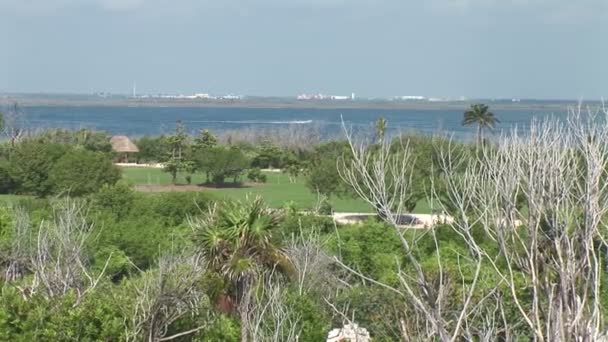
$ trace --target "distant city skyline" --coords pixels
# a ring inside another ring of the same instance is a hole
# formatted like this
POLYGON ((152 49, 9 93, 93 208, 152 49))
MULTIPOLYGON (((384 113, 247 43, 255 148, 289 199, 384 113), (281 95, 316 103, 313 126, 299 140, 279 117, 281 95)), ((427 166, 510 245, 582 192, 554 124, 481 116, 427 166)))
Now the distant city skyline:
POLYGON ((342 95, 317 93, 313 92, 288 95, 254 95, 230 93, 223 94, 211 92, 201 93, 202 92, 190 93, 164 92, 158 93, 119 93, 99 91, 92 93, 62 92, 0 92, 0 99, 5 96, 5 101, 11 99, 11 96, 16 96, 16 100, 20 98, 26 99, 35 98, 41 96, 59 99, 66 96, 75 96, 107 98, 113 97, 120 98, 154 99, 201 100, 238 100, 265 99, 269 100, 276 99, 307 101, 323 100, 326 101, 372 101, 376 100, 387 101, 418 102, 460 102, 483 101, 506 101, 515 103, 525 101, 558 101, 591 103, 592 102, 604 102, 606 98, 585 98, 581 97, 577 98, 546 98, 524 97, 520 98, 514 97, 476 97, 454 96, 429 96, 413 95, 379 96, 368 97, 364 96, 359 96, 354 93, 350 95, 342 95))
POLYGON ((225 0, 0 0, 0 39, 3 43, 3 52, 0 56, 0 93, 68 93, 89 94, 100 92, 131 94, 134 79, 140 94, 189 94, 202 93, 289 97, 310 92, 349 97, 352 92, 363 98, 405 96, 486 98, 597 99, 608 96, 608 68, 605 57, 608 53, 608 45, 602 44, 608 31, 603 20, 608 16, 608 0, 515 0, 509 1, 487 0, 225 0))

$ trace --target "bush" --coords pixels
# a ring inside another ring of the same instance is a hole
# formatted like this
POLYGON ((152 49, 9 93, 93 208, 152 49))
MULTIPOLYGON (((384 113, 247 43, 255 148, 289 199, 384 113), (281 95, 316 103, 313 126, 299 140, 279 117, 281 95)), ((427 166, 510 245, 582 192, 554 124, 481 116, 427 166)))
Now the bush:
POLYGON ((333 215, 334 211, 333 207, 327 198, 328 197, 322 197, 317 204, 316 209, 317 214, 322 215, 333 215))
POLYGON ((392 284, 396 279, 397 262, 406 263, 403 255, 403 251, 397 234, 394 229, 380 222, 376 222, 369 220, 361 224, 344 226, 340 228, 339 236, 332 237, 330 244, 334 252, 341 254, 344 263, 375 279, 392 284))
POLYGON ((250 181, 258 183, 266 183, 268 177, 264 174, 262 172, 259 168, 252 168, 254 169, 250 169, 247 175, 247 177, 250 181))
POLYGON ((41 197, 52 194, 54 186, 49 179, 49 175, 56 162, 70 151, 70 147, 66 145, 54 143, 45 143, 33 140, 29 140, 23 142, 16 146, 10 158, 9 173, 10 177, 15 181, 19 190, 26 193, 30 193, 41 197))
POLYGON ((206 213, 208 208, 214 201, 213 197, 207 193, 199 192, 170 192, 165 194, 153 195, 142 195, 136 203, 136 209, 142 210, 151 209, 158 220, 169 226, 175 226, 181 224, 186 221, 188 217, 197 216, 202 213, 206 213))
POLYGON ((252 161, 251 165, 256 168, 279 168, 283 165, 281 164, 283 152, 279 147, 275 146, 267 142, 265 142, 260 146, 259 151, 252 161))
POLYGON ((241 150, 237 148, 214 147, 210 149, 206 149, 198 152, 195 157, 197 166, 197 169, 205 173, 210 176, 212 180, 216 185, 220 185, 224 183, 226 178, 232 178, 235 184, 245 169, 249 166, 249 162, 247 158, 241 150))
POLYGON ((115 341, 124 340, 124 319, 119 310, 119 306, 115 304, 110 295, 101 290, 90 293, 78 304, 76 294, 71 293, 65 296, 47 299, 40 295, 35 295, 26 301, 14 287, 5 287, 0 298, 0 340, 5 341, 115 341))
POLYGON ((2 161, 4 162, 0 162, 0 193, 4 194, 14 192, 16 187, 15 181, 13 179, 10 174, 9 170, 9 166, 8 162, 2 161))
POLYGON ((143 194, 133 193, 129 187, 121 182, 111 187, 105 187, 98 193, 92 195, 92 203, 97 209, 95 221, 104 227, 101 233, 97 248, 107 250, 118 249, 136 265, 140 268, 146 268, 153 264, 156 258, 172 249, 179 251, 190 244, 190 230, 185 223, 189 217, 201 215, 207 211, 213 200, 209 195, 201 192, 179 192, 160 194, 143 194))
POLYGON ((121 175, 120 171, 107 156, 101 153, 75 149, 59 158, 49 171, 48 180, 52 189, 55 194, 65 193, 74 196, 80 196, 92 193, 98 191, 104 184, 112 185, 120 179, 121 175))
POLYGON ((165 136, 153 137, 144 136, 135 142, 139 150, 136 156, 138 162, 161 162, 166 160, 169 153, 169 147, 165 136))
POLYGON ((106 250, 118 249, 135 265, 141 269, 146 269, 155 262, 156 258, 170 250, 176 242, 172 235, 175 235, 175 229, 169 229, 153 216, 140 216, 132 215, 120 221, 104 220, 98 247, 101 251, 106 250))
POLYGON ((96 193, 92 196, 92 204, 97 208, 109 210, 116 218, 120 219, 124 218, 129 214, 135 199, 135 194, 131 186, 126 183, 121 181, 113 185, 105 185, 96 193))
MULTIPOLYGON (((343 307, 347 306, 352 313, 354 321, 369 330, 374 342, 379 341, 379 342, 400 341, 400 322, 412 323, 407 318, 407 308, 404 304, 403 298, 389 290, 375 286, 353 286, 340 294, 336 300, 337 307, 343 307)), ((335 316, 334 323, 334 327, 342 326, 343 322, 340 316, 335 316)))
POLYGON ((293 310, 295 316, 300 319, 299 324, 302 330, 300 332, 298 342, 307 342, 324 341, 327 336, 327 332, 331 329, 329 316, 320 303, 314 300, 314 296, 308 295, 299 295, 296 291, 292 290, 287 293, 285 305, 289 307, 293 310))
POLYGON ((302 234, 306 236, 311 233, 331 234, 335 233, 335 228, 333 218, 322 216, 303 214, 295 212, 295 214, 292 209, 287 209, 287 215, 280 225, 280 231, 284 239, 289 240, 293 238, 293 236, 298 236, 302 234))
POLYGON ((335 141, 317 147, 306 169, 306 173, 307 177, 306 184, 312 192, 322 194, 329 197, 333 195, 342 196, 353 193, 352 191, 342 179, 339 174, 336 165, 338 158, 347 158, 351 153, 346 142, 335 141))

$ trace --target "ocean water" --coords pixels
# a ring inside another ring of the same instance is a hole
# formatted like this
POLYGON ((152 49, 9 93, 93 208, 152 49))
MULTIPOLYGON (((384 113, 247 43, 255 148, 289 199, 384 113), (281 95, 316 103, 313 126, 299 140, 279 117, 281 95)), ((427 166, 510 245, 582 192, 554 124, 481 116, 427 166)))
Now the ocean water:
MULTIPOLYGON (((134 137, 171 133, 177 120, 182 120, 190 133, 202 129, 209 129, 215 132, 248 128, 275 129, 283 127, 316 127, 328 136, 335 136, 342 133, 342 120, 352 130, 370 130, 375 120, 382 115, 387 121, 389 130, 396 131, 418 132, 424 134, 445 133, 464 139, 474 137, 475 127, 463 127, 461 123, 463 114, 461 110, 402 109, 396 110, 390 109, 310 109, 256 108, 172 107, 67 107, 47 106, 43 107, 23 107, 23 124, 30 128, 64 128, 73 129, 88 128, 106 131, 111 134, 122 134, 134 137)), ((540 110, 492 110, 500 121, 496 128, 497 133, 515 127, 526 128, 533 117, 540 118, 549 116, 566 117, 566 112, 544 112, 540 110)))

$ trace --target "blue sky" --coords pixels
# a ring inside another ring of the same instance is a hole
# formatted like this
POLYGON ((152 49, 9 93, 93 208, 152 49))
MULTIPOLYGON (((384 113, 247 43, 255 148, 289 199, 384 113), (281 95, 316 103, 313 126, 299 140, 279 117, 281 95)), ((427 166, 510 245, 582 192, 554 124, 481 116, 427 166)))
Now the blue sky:
POLYGON ((608 0, 224 0, 0 0, 0 92, 66 92, 89 93, 99 91, 128 93, 134 80, 141 92, 193 93, 200 92, 290 96, 304 92, 347 94, 354 92, 362 96, 392 96, 401 95, 592 99, 608 96, 608 24, 608 0))

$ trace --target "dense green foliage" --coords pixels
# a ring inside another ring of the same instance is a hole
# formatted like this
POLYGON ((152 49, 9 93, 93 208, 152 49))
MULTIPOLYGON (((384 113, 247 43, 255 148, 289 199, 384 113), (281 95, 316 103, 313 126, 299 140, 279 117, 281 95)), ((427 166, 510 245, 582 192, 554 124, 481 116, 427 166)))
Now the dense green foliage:
POLYGON ((112 155, 101 151, 90 150, 83 146, 53 142, 49 142, 44 138, 27 140, 6 152, 4 160, 0 161, 0 189, 5 193, 11 192, 46 196, 56 194, 70 194, 75 197, 95 192, 105 184, 114 184, 121 177, 120 170, 112 164, 112 155))
POLYGON ((199 151, 196 155, 196 163, 197 169, 208 175, 209 179, 207 180, 217 185, 221 185, 225 183, 226 179, 230 179, 233 183, 237 183, 241 175, 249 167, 249 162, 244 154, 240 149, 232 147, 215 147, 199 151))
POLYGON ((65 155, 69 149, 69 146, 55 143, 44 143, 32 140, 21 143, 11 152, 8 169, 11 177, 17 185, 17 189, 23 192, 43 196, 53 193, 54 186, 48 178, 51 170, 58 160, 65 155))
POLYGON ((52 183, 54 193, 67 193, 73 196, 80 196, 93 193, 100 189, 104 185, 116 183, 121 178, 120 170, 104 155, 98 152, 93 152, 85 150, 75 150, 60 157, 49 171, 48 180, 51 185, 52 183))
MULTIPOLYGON (((328 294, 318 285, 309 292, 300 292, 288 260, 280 252, 297 235, 319 234, 329 255, 339 255, 343 262, 373 278, 390 284, 396 282, 396 266, 409 267, 393 229, 382 223, 371 221, 361 225, 334 227, 332 220, 287 210, 271 214, 258 199, 242 203, 219 204, 219 211, 208 211, 214 200, 201 194, 175 193, 160 195, 145 195, 134 193, 125 183, 105 187, 88 199, 90 219, 103 228, 91 241, 89 252, 94 270, 100 270, 110 257, 102 282, 97 289, 80 298, 73 292, 49 298, 38 295, 24 298, 17 287, 28 283, 28 278, 5 284, 0 300, 0 337, 10 340, 124 340, 137 298, 133 288, 146 279, 156 268, 156 260, 166 254, 201 250, 206 259, 211 261, 207 275, 200 281, 201 290, 214 305, 201 307, 198 314, 185 316, 171 325, 168 332, 173 333, 205 325, 189 337, 196 341, 238 340, 241 333, 241 311, 224 304, 242 305, 244 284, 254 285, 262 268, 283 270, 287 276, 282 303, 298 322, 300 341, 321 341, 331 328, 341 325, 342 321, 324 301, 328 294), (187 225, 190 217, 199 222, 194 231, 187 225), (227 302, 226 296, 235 298, 227 302)), ((351 279, 352 286, 347 288, 335 287, 333 303, 339 307, 348 307, 356 321, 367 328, 377 341, 393 341, 399 339, 400 320, 408 313, 408 306, 393 293, 375 285, 351 279)), ((456 279, 466 261, 458 256, 467 255, 467 251, 447 226, 439 229, 440 254, 453 257, 454 262, 445 265, 448 274, 456 279)), ((413 232, 406 237, 418 241, 417 253, 428 268, 429 277, 434 273, 437 249, 432 236, 413 232)), ((33 222, 50 215, 51 206, 28 206, 33 222)), ((0 212, 0 231, 9 232, 14 223, 10 209, 0 212)), ((484 287, 493 288, 497 283, 488 267, 484 287)), ((10 241, 10 234, 0 234, 0 241, 10 241)), ((255 296, 250 301, 264 300, 255 296)), ((453 296, 455 306, 459 296, 453 296)))
POLYGON ((335 195, 341 196, 347 194, 350 190, 341 179, 337 169, 337 164, 339 159, 349 155, 349 145, 344 141, 333 141, 316 147, 313 152, 306 171, 307 175, 307 185, 313 192, 323 194, 328 196, 335 195))
MULTIPOLYGON (((347 141, 326 142, 303 152, 265 142, 258 144, 223 144, 207 130, 192 138, 180 126, 172 137, 140 138, 140 160, 167 162, 167 170, 151 169, 165 177, 163 184, 178 183, 185 174, 198 183, 209 182, 219 186, 240 182, 244 175, 253 182, 268 181, 269 197, 278 200, 270 207, 261 198, 247 198, 242 191, 230 201, 220 190, 148 194, 135 191, 114 166, 102 133, 53 131, 3 148, 0 157, 0 191, 37 195, 0 206, 0 340, 19 341, 185 341, 268 341, 324 341, 328 331, 352 319, 368 330, 374 341, 422 340, 431 323, 422 316, 413 296, 433 304, 441 303, 446 327, 453 328, 470 291, 473 304, 482 303, 469 323, 471 335, 455 334, 455 340, 483 340, 487 323, 496 324, 495 340, 505 340, 508 333, 520 340, 535 339, 531 330, 522 320, 521 311, 548 299, 531 297, 534 282, 524 259, 508 260, 504 251, 524 254, 521 243, 503 247, 496 243, 500 234, 515 233, 518 241, 528 240, 526 225, 508 226, 490 219, 484 227, 479 220, 464 230, 454 228, 486 204, 478 198, 468 199, 474 208, 458 217, 446 190, 448 175, 442 173, 440 153, 449 150, 460 157, 450 180, 463 178, 462 166, 478 164, 480 153, 493 153, 492 147, 461 144, 438 137, 407 135, 393 137, 386 146, 390 156, 398 158, 407 147, 412 153, 411 189, 405 208, 411 210, 427 198, 442 202, 457 222, 453 225, 438 225, 431 229, 410 229, 391 226, 377 218, 353 225, 340 225, 330 217, 336 197, 353 199, 353 192, 340 177, 337 167, 352 156, 347 141), (302 194, 316 198, 318 205, 302 208, 296 202, 302 194), (284 167, 284 173, 263 172, 261 168, 284 167), (509 289, 502 274, 508 274, 515 286, 509 289), (487 255, 476 263, 480 249, 487 255), (415 285, 404 292, 404 282, 415 285)), ((587 219, 578 208, 562 221, 546 216, 539 220, 538 254, 543 268, 570 246, 555 239, 557 229, 587 219)), ((377 120, 375 141, 368 148, 373 157, 386 137, 386 120, 377 120)), ((596 298, 581 298, 599 301, 602 313, 608 306, 607 280, 602 280, 596 298)), ((543 274, 554 288, 564 281, 552 269, 543 274)), ((142 185, 147 175, 133 168, 125 171, 142 185)), ((604 269, 605 247, 597 249, 598 268, 604 269)), ((522 210, 527 204, 519 195, 511 204, 522 210)), ((582 163, 579 179, 589 173, 588 165, 582 163)), ((586 246, 601 245, 600 239, 586 246)), ((564 229, 575 237, 579 232, 564 229)))
POLYGON ((165 161, 169 153, 168 148, 167 139, 164 135, 160 135, 162 136, 154 137, 144 136, 134 142, 139 150, 136 156, 138 162, 142 163, 161 162, 165 161))
POLYGON ((110 137, 105 132, 95 131, 88 129, 83 129, 76 131, 61 129, 53 129, 45 131, 36 138, 40 141, 47 143, 55 143, 74 146, 83 148, 89 151, 107 153, 112 153, 112 147, 110 143, 110 137))

